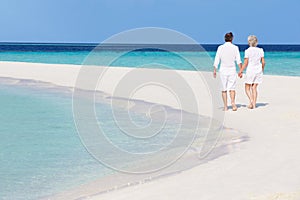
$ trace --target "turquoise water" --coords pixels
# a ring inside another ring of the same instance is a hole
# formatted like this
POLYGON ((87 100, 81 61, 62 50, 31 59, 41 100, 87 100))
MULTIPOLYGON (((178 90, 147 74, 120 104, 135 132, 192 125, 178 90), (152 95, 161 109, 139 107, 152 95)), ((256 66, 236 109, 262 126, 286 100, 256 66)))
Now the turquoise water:
MULTIPOLYGON (((200 55, 205 55, 205 52, 177 52, 176 54, 172 53, 156 51, 133 51, 118 59, 110 65, 114 66, 141 67, 141 64, 148 63, 159 63, 167 66, 167 68, 185 70, 195 70, 195 68, 185 62, 181 59, 176 58, 179 54, 190 60, 194 59, 200 55)), ((51 52, 0 52, 0 61, 16 61, 23 62, 46 63, 69 64, 81 65, 89 54, 89 51, 51 52)), ((265 74, 274 75, 296 76, 300 76, 300 51, 290 52, 286 52, 266 52, 265 55, 266 63, 265 74)), ((107 51, 103 52, 99 52, 99 58, 95 64, 101 65, 106 62, 101 63, 101 59, 105 60, 113 58, 119 54, 113 51, 107 51)), ((211 70, 212 61, 196 67, 200 70, 209 71, 211 70)), ((213 59, 216 52, 207 52, 213 59)), ((242 51, 241 56, 243 57, 244 53, 242 51)))
MULTIPOLYGON (((71 98, 67 95, 61 92, 51 91, 51 89, 39 88, 33 88, 21 86, 1 84, 0 85, 0 102, 1 106, 0 115, 0 132, 1 136, 0 145, 0 199, 38 199, 41 197, 57 193, 62 190, 71 188, 78 185, 83 184, 104 174, 106 170, 88 154, 82 145, 76 133, 73 121, 71 106, 71 98), (79 172, 81 176, 76 176, 79 172)), ((26 85, 27 82, 19 84, 26 85)))
MULTIPOLYGON (((21 81, 6 79, 1 79, 0 88, 0 103, 1 107, 0 114, 0 132, 1 136, 0 145, 0 199, 26 199, 30 200, 50 196, 63 191, 71 189, 78 186, 100 178, 107 174, 112 174, 113 172, 100 163, 89 154, 80 140, 73 121, 71 92, 64 88, 59 88, 46 84, 38 84, 27 81, 21 81)), ((111 108, 109 104, 99 103, 96 108, 99 113, 98 118, 104 130, 109 133, 114 143, 130 151, 140 150, 141 146, 145 146, 147 142, 136 141, 128 146, 128 138, 120 135, 120 131, 114 125, 114 119, 110 114, 111 108)), ((149 119, 137 115, 133 115, 137 123, 141 126, 149 123, 149 119)), ((163 138, 173 137, 162 134, 163 136, 147 143, 155 143, 158 147, 167 141, 163 138)))
MULTIPOLYGON (((0 200, 18 199, 31 200, 49 197, 78 187, 117 172, 100 163, 92 154, 88 153, 79 136, 74 123, 72 105, 72 93, 69 89, 57 87, 49 84, 31 81, 0 78, 0 85, 0 134, 0 200)), ((129 111, 117 105, 113 108, 108 104, 105 96, 99 94, 95 108, 97 120, 102 129, 113 144, 131 153, 145 154, 159 150, 172 142, 177 137, 182 142, 191 138, 190 129, 185 129, 183 135, 179 136, 177 130, 186 126, 178 122, 181 112, 166 107, 169 119, 163 122, 163 129, 156 135, 148 139, 133 139, 130 135, 123 134, 123 130, 116 126, 115 112, 123 128, 129 128, 126 119, 129 111)), ((141 128, 149 126, 150 121, 152 126, 157 127, 162 124, 162 120, 145 115, 145 111, 152 107, 152 104, 137 101, 135 110, 131 108, 129 120, 141 128)), ((126 163, 119 163, 118 155, 113 154, 109 149, 105 149, 103 145, 98 144, 98 150, 104 152, 108 159, 119 165, 129 167, 136 167, 136 162, 126 163)), ((198 163, 201 161, 196 157, 193 161, 183 162, 182 170, 198 163)), ((112 180, 103 184, 112 188, 116 185, 127 183, 125 178, 115 184, 112 180)), ((207 129, 206 117, 201 119, 201 128, 207 129)), ((160 157, 152 160, 153 164, 160 164, 160 157)), ((186 148, 185 144, 177 144, 182 148, 186 148)), ((193 114, 191 120, 198 120, 193 114)), ((96 190, 100 191, 104 188, 98 187, 96 190)), ((147 161, 147 166, 152 164, 147 161)), ((150 135, 154 129, 150 129, 150 135)), ((93 141, 96 138, 89 138, 93 141)), ((234 133, 236 138, 238 133, 234 133)), ((146 134, 144 130, 142 134, 146 134)), ((195 151, 193 155, 197 155, 195 151)))

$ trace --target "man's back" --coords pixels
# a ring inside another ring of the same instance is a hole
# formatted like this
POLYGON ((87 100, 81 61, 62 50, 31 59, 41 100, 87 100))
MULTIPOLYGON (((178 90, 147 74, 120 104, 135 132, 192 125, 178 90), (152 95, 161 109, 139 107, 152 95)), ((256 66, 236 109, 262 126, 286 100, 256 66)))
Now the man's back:
POLYGON ((219 46, 217 52, 215 59, 214 66, 218 66, 220 63, 221 61, 220 72, 223 73, 236 73, 236 61, 238 65, 241 61, 239 50, 238 47, 230 42, 226 42, 225 44, 219 46))

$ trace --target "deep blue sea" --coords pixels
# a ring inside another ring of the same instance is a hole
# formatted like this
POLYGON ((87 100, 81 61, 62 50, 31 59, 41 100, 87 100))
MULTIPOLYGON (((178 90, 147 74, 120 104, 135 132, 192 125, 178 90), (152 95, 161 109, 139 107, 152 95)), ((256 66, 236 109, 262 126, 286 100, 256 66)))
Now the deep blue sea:
MULTIPOLYGON (((23 80, 0 78, 0 193, 0 200, 33 200, 51 196, 101 178, 106 175, 114 172, 102 165, 89 153, 81 142, 74 123, 72 105, 72 92, 66 88, 61 88, 48 84, 39 83, 23 80)), ((92 44, 30 44, 0 43, 0 61, 9 61, 43 63, 52 63, 81 65, 96 45, 92 44)), ((204 51, 199 51, 199 47, 186 45, 169 45, 167 49, 173 49, 176 54, 158 49, 156 45, 152 47, 136 46, 136 50, 128 52, 113 62, 111 66, 142 67, 143 63, 159 63, 167 66, 172 69, 191 70, 196 70, 181 59, 178 59, 177 53, 191 60, 196 56, 207 55, 204 51)), ((120 137, 120 130, 115 128, 115 120, 111 114, 112 109, 119 109, 120 116, 129 112, 120 108, 112 108, 106 102, 99 102, 95 108, 98 113, 97 117, 103 128, 110 136, 113 141, 129 151, 133 151, 147 147, 144 151, 150 151, 165 145, 172 140, 176 123, 167 125, 163 136, 150 141, 138 140, 132 143, 128 143, 130 136, 120 137)), ((267 64, 265 74, 300 76, 300 45, 262 45, 266 53, 265 56, 267 64)), ((113 58, 121 52, 125 52, 133 47, 129 45, 104 45, 94 53, 104 58, 113 58)), ((138 125, 143 126, 147 125, 152 119, 143 112, 134 112, 131 116, 138 125)), ((209 56, 214 57, 217 45, 203 45, 209 56)), ((211 70, 211 65, 202 65, 197 69, 206 70, 211 70)), ((177 115, 177 111, 172 110, 172 123, 177 115)), ((134 103, 139 106, 138 110, 143 110, 145 104, 134 103)), ((240 51, 246 50, 247 45, 240 45, 240 51)), ((94 63, 88 63, 101 65, 101 59, 94 63)), ((154 65, 159 68, 162 65, 154 65)), ((234 132, 235 137, 239 134, 234 132)))

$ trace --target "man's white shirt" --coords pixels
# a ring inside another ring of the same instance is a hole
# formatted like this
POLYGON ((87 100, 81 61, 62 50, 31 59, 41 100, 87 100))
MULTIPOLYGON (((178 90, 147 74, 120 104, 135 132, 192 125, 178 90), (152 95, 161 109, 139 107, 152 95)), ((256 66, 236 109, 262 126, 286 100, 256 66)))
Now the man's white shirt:
POLYGON ((215 57, 214 66, 217 68, 221 62, 219 72, 225 75, 226 74, 228 75, 237 73, 236 72, 236 64, 240 64, 241 62, 240 54, 239 49, 238 47, 230 42, 226 42, 218 47, 217 52, 215 57))

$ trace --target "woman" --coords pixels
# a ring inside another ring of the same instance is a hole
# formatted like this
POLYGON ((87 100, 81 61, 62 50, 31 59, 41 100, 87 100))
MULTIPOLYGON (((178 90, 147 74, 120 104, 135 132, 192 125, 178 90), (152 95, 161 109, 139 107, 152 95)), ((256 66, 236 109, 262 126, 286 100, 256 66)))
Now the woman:
POLYGON ((257 37, 251 34, 248 38, 248 43, 250 47, 245 51, 244 63, 241 69, 240 68, 239 76, 242 77, 243 69, 247 68, 246 72, 245 91, 249 99, 250 103, 247 108, 251 109, 256 108, 257 94, 257 86, 262 83, 262 78, 264 70, 265 65, 264 52, 262 48, 258 48, 257 46, 258 42, 257 37))

